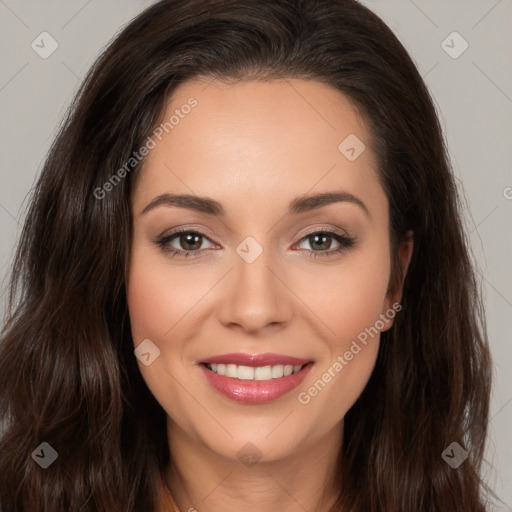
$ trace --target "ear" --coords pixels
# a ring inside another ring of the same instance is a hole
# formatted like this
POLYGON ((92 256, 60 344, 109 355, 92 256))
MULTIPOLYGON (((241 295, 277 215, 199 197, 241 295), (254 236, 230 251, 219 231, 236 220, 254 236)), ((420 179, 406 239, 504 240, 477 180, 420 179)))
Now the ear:
POLYGON ((408 231, 404 240, 399 245, 397 254, 393 260, 395 274, 393 282, 390 283, 384 304, 384 311, 382 312, 388 319, 386 326, 382 331, 385 331, 393 325, 393 319, 400 303, 403 293, 403 285, 409 266, 412 257, 414 246, 414 237, 412 231, 408 231), (390 311, 394 312, 391 315, 386 313, 390 311))

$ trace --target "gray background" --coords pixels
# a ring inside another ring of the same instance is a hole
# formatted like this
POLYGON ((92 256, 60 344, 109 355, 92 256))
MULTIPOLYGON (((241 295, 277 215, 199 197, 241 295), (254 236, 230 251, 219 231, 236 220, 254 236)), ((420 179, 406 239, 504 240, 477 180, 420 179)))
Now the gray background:
MULTIPOLYGON (((381 16, 397 35, 413 57, 435 100, 447 140, 456 176, 467 202, 466 222, 470 240, 480 270, 487 308, 489 335, 494 361, 495 380, 491 410, 490 440, 484 469, 487 480, 504 503, 492 510, 512 510, 512 475, 512 444, 510 435, 512 422, 512 345, 511 341, 512 293, 511 251, 512 247, 512 143, 511 134, 512 104, 512 67, 509 62, 512 45, 512 0, 365 0, 365 4, 381 16), (453 59, 464 47, 464 39, 469 45, 465 52, 453 59), (449 36, 454 30, 462 36, 449 36)), ((107 3, 96 0, 0 0, 0 106, 1 116, 0 157, 0 276, 1 281, 0 310, 4 312, 6 276, 12 259, 15 242, 19 234, 27 195, 41 166, 60 121, 81 80, 99 52, 122 26, 152 1, 140 0, 111 0, 107 3), (31 43, 45 30, 58 42, 58 49, 45 60, 31 48, 31 43)))

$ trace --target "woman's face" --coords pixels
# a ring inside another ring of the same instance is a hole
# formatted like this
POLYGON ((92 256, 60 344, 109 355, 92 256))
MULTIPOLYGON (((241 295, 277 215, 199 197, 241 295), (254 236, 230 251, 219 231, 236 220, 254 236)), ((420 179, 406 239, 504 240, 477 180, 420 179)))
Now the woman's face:
POLYGON ((133 195, 134 230, 128 279, 128 301, 134 344, 138 348, 138 365, 147 385, 167 414, 169 433, 188 440, 230 459, 240 458, 249 445, 262 460, 276 460, 341 434, 342 418, 364 389, 376 361, 380 331, 391 328, 398 298, 386 295, 391 272, 388 201, 377 175, 376 162, 365 123, 345 96, 322 83, 292 79, 235 83, 191 81, 181 85, 173 95, 163 120, 168 126, 158 129, 133 195))

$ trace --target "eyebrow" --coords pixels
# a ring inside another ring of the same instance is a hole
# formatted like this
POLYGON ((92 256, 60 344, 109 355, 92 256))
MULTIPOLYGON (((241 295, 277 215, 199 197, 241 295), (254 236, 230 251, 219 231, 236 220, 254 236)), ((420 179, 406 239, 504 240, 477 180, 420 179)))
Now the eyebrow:
MULTIPOLYGON (((156 197, 141 211, 140 216, 160 206, 171 206, 193 210, 212 215, 222 217, 227 215, 221 203, 213 199, 207 197, 187 194, 173 194, 165 193, 156 197)), ((287 214, 297 214, 311 211, 336 202, 345 202, 357 205, 371 218, 368 208, 361 200, 352 194, 344 191, 335 191, 306 196, 299 196, 290 202, 287 214)))

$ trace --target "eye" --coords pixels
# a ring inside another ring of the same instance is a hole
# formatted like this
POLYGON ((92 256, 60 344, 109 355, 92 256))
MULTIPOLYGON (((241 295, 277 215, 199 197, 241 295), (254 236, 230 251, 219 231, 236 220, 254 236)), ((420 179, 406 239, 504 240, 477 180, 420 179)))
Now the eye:
POLYGON ((313 258, 318 257, 325 257, 337 254, 355 245, 355 238, 350 237, 347 235, 329 229, 322 230, 309 233, 301 239, 301 243, 308 243, 312 249, 309 252, 308 256, 313 258), (335 249, 331 250, 333 238, 339 246, 335 249))
POLYGON ((163 251, 172 255, 186 257, 195 256, 205 251, 203 244, 203 240, 210 240, 203 234, 196 231, 183 229, 167 235, 156 241, 156 243, 163 251))
MULTIPOLYGON (((206 235, 200 232, 192 230, 182 229, 165 236, 156 241, 156 244, 166 253, 172 256, 183 257, 194 257, 199 255, 207 250, 202 243, 206 240, 213 244, 206 235)), ((306 249, 309 257, 325 257, 337 254, 355 245, 356 239, 329 229, 324 229, 309 233, 302 238, 299 244, 308 243, 312 249, 306 249), (333 238, 339 247, 331 250, 333 238)))

